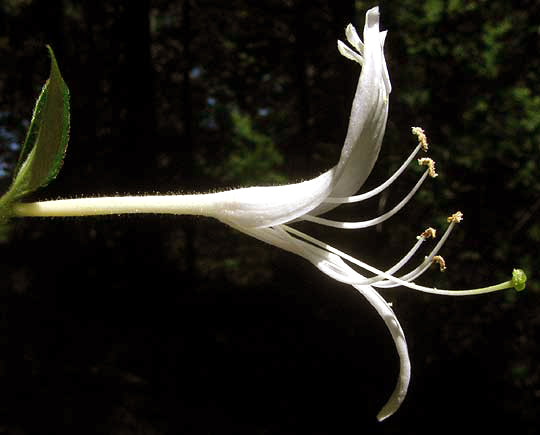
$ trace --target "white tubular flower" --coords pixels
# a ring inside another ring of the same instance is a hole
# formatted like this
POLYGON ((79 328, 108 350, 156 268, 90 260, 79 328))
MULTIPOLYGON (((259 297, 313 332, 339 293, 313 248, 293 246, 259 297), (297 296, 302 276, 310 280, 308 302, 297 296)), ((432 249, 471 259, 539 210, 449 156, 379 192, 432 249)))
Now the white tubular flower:
POLYGON ((442 290, 417 285, 412 281, 422 275, 435 261, 442 269, 446 265, 438 253, 452 230, 463 218, 459 211, 449 218, 449 225, 438 243, 417 267, 399 276, 395 274, 404 267, 427 239, 435 237, 435 229, 429 228, 420 234, 412 247, 397 263, 384 271, 375 268, 287 225, 302 220, 345 229, 364 228, 379 224, 397 213, 409 200, 428 176, 435 177, 434 161, 426 158, 419 159, 418 163, 428 167, 407 196, 389 211, 376 218, 359 222, 340 222, 318 217, 323 213, 344 203, 358 202, 377 195, 397 179, 420 150, 427 151, 427 137, 420 127, 412 127, 412 133, 418 137, 418 145, 398 170, 385 182, 371 191, 358 195, 354 195, 363 184, 371 171, 379 154, 386 125, 391 86, 383 52, 383 48, 386 32, 379 32, 379 8, 367 10, 362 42, 351 23, 346 27, 346 37, 352 48, 339 40, 338 49, 342 55, 360 64, 362 69, 352 107, 346 139, 337 165, 318 177, 300 183, 277 186, 244 188, 208 194, 85 198, 50 201, 15 205, 14 212, 16 216, 78 216, 133 213, 197 214, 215 218, 246 234, 307 259, 321 271, 335 280, 351 285, 361 293, 377 311, 387 326, 394 341, 400 361, 399 375, 394 391, 377 416, 381 421, 393 414, 404 400, 410 380, 410 364, 405 336, 394 312, 375 289, 402 286, 429 293, 458 296, 486 293, 513 287, 520 291, 524 288, 526 277, 522 270, 515 270, 511 281, 485 288, 470 290, 442 290), (346 263, 362 269, 373 275, 368 279, 346 263))
MULTIPOLYGON (((243 232, 263 241, 306 258, 324 273, 339 281, 353 285, 375 308, 388 326, 397 348, 400 359, 400 373, 395 391, 379 415, 381 420, 395 412, 405 396, 409 382, 410 366, 404 334, 394 313, 389 306, 364 277, 347 265, 339 255, 330 251, 328 246, 315 246, 311 240, 301 240, 304 236, 283 224, 301 220, 312 220, 324 224, 347 227, 346 223, 337 223, 314 217, 343 203, 357 201, 376 194, 389 185, 406 167, 418 151, 418 147, 396 174, 376 191, 356 197, 351 197, 362 185, 371 171, 378 156, 384 134, 388 112, 388 99, 391 87, 383 52, 383 46, 386 32, 379 32, 379 8, 367 10, 364 31, 364 44, 351 24, 346 27, 346 36, 353 49, 349 48, 342 42, 338 41, 338 49, 342 55, 359 63, 362 69, 352 107, 346 139, 337 165, 316 178, 299 183, 279 186, 243 188, 215 193, 198 195, 97 198, 52 201, 30 204, 21 204, 16 207, 16 213, 21 216, 54 215, 62 216, 152 212, 156 213, 197 214, 213 217, 243 232)), ((363 223, 348 223, 355 227, 370 226, 380 222, 394 214, 414 194, 415 189, 391 214, 363 223)))

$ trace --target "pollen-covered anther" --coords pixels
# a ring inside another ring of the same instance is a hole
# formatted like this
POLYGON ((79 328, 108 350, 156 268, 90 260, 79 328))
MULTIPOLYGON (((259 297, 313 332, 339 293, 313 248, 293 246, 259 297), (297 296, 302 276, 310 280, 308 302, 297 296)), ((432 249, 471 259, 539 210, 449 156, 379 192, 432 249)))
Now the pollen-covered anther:
POLYGON ((460 223, 463 219, 463 213, 459 211, 457 211, 457 212, 447 218, 447 221, 450 223, 460 223))
POLYGON ((430 158, 424 157, 426 158, 422 158, 418 159, 418 161, 419 165, 428 167, 428 169, 430 177, 434 178, 438 176, 435 169, 435 162, 430 158))
POLYGON ((436 237, 436 229, 429 227, 420 234, 419 238, 427 239, 431 237, 434 238, 436 237))
POLYGON ((424 130, 420 127, 412 127, 411 129, 413 134, 417 136, 419 143, 424 151, 427 152, 428 148, 428 146, 427 137, 424 130))
POLYGON ((440 268, 440 271, 443 272, 446 270, 446 265, 445 261, 443 257, 439 255, 437 255, 433 257, 432 262, 438 264, 440 268))

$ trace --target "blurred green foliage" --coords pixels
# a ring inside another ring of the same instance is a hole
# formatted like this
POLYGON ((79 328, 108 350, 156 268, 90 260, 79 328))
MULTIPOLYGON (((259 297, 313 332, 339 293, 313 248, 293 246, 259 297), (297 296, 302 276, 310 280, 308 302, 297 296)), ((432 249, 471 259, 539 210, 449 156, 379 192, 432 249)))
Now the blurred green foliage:
POLYGON ((247 186, 259 184, 278 184, 287 182, 287 178, 278 171, 285 158, 269 136, 254 129, 252 118, 247 114, 242 114, 239 110, 234 109, 229 112, 229 124, 225 129, 230 132, 224 158, 217 166, 210 164, 204 156, 200 156, 198 163, 204 173, 216 179, 222 180, 223 184, 232 185, 247 186))
MULTIPOLYGON (((481 232, 481 242, 472 242, 484 259, 488 255, 501 265, 509 259, 527 268, 533 278, 539 265, 526 259, 528 253, 535 250, 529 235, 538 224, 538 204, 540 200, 540 180, 538 164, 540 160, 540 88, 539 84, 540 64, 538 35, 540 30, 538 2, 524 2, 520 5, 494 1, 430 1, 397 9, 389 8, 391 29, 399 28, 400 38, 389 38, 388 55, 397 68, 391 70, 398 101, 393 103, 406 110, 395 112, 391 128, 397 123, 415 122, 424 126, 433 145, 432 150, 448 188, 437 192, 435 209, 463 206, 468 230, 481 232)), ((475 264, 459 264, 459 270, 475 269, 487 278, 494 273, 475 264)), ((471 247, 471 239, 463 237, 458 244, 471 247)), ((540 286, 532 279, 530 290, 539 292, 540 286)), ((391 130, 388 135, 399 136, 398 132, 391 130)))

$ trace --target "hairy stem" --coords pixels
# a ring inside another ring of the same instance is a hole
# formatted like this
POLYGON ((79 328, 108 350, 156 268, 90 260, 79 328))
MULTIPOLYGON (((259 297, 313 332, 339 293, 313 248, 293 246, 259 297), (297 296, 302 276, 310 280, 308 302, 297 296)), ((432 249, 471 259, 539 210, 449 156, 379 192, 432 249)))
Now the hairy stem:
POLYGON ((24 217, 85 216, 120 214, 149 213, 179 214, 202 215, 210 216, 215 200, 215 194, 204 194, 202 195, 177 195, 143 196, 109 197, 68 199, 28 203, 20 203, 15 205, 13 210, 15 216, 24 217))

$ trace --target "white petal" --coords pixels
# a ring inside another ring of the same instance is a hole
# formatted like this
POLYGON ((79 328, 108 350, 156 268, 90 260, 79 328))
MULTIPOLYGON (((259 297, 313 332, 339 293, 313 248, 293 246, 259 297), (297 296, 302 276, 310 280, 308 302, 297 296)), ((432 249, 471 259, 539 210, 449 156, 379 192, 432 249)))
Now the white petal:
POLYGON ((364 45, 361 40, 355 28, 352 24, 350 24, 346 27, 345 34, 346 32, 346 37, 349 43, 361 54, 363 54, 364 45))
POLYGON ((363 59, 361 55, 350 48, 345 44, 341 41, 339 39, 337 43, 338 45, 338 49, 340 53, 341 54, 345 57, 351 60, 360 64, 361 66, 363 63, 363 59))
POLYGON ((389 92, 385 78, 386 67, 379 29, 379 15, 378 8, 372 8, 366 14, 366 19, 364 29, 364 63, 352 106, 348 130, 341 156, 337 167, 336 180, 333 196, 347 196, 356 192, 365 181, 372 169, 379 153, 385 129, 388 110, 388 100, 389 92))
MULTIPOLYGON (((362 186, 372 169, 378 156, 385 130, 388 113, 388 103, 391 87, 383 51, 383 45, 386 32, 379 32, 379 15, 378 8, 374 8, 367 11, 364 29, 363 64, 354 99, 352 105, 348 129, 340 159, 336 167, 334 186, 331 196, 343 197, 352 195, 362 186)), ((310 213, 314 215, 320 214, 332 209, 337 205, 324 204, 310 213)), ((350 29, 350 40, 356 40, 350 29)))
MULTIPOLYGON (((360 282, 364 277, 351 268, 338 256, 318 247, 293 237, 280 227, 253 229, 240 228, 233 225, 238 230, 267 243, 301 256, 311 262, 324 273, 336 280, 346 283, 360 282)), ((391 334, 399 357, 400 365, 399 373, 395 388, 387 402, 376 417, 382 421, 397 411, 406 396, 410 379, 411 368, 407 345, 403 331, 395 314, 386 301, 369 285, 353 285, 357 290, 368 300, 382 318, 391 334)))
POLYGON ((355 286, 369 301, 383 319, 392 336, 399 357, 400 365, 399 373, 395 388, 387 402, 377 415, 377 419, 381 421, 387 418, 396 412, 404 400, 406 396, 410 380, 411 371, 411 367, 406 340, 402 329, 393 310, 383 298, 374 290, 369 286, 355 286))
MULTIPOLYGON (((392 89, 386 62, 384 60, 383 65, 383 81, 384 79, 387 94, 390 94, 392 89)), ((380 32, 380 36, 381 50, 384 50, 384 45, 387 34, 387 30, 380 32)))

